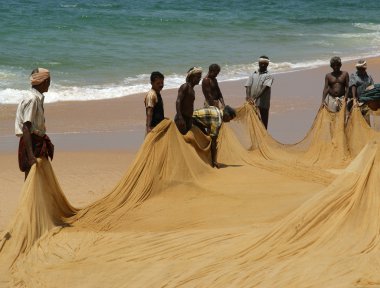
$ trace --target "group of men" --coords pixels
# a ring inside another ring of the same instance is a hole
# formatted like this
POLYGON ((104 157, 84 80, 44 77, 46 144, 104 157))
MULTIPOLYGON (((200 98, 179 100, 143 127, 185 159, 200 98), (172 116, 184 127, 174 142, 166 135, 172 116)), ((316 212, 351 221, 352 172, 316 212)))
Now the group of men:
MULTIPOLYGON (((205 98, 204 107, 194 110, 195 93, 194 87, 199 84, 202 78, 202 68, 193 66, 187 73, 186 82, 179 87, 176 103, 176 113, 174 121, 180 133, 185 134, 195 125, 211 138, 211 165, 217 168, 221 165, 216 161, 217 149, 217 139, 222 122, 228 122, 236 117, 236 111, 225 103, 218 84, 217 77, 221 70, 219 64, 211 64, 207 74, 202 81, 202 91, 205 98)), ((50 72, 43 68, 33 69, 30 77, 31 93, 20 102, 17 109, 15 125, 16 135, 20 137, 18 154, 20 170, 24 172, 26 178, 37 157, 48 157, 53 158, 54 152, 54 147, 46 133, 44 113, 44 93, 48 91, 50 84, 50 72)), ((380 101, 370 101, 363 105, 360 101, 361 96, 374 85, 373 78, 366 72, 367 64, 365 60, 359 60, 356 65, 356 71, 349 76, 347 72, 341 70, 342 63, 340 57, 333 57, 330 62, 333 72, 326 74, 322 98, 322 103, 334 112, 339 111, 343 101, 347 101, 348 110, 352 108, 352 103, 362 106, 363 115, 369 123, 369 117, 365 112, 368 107, 375 111, 380 101)), ((246 101, 257 108, 262 123, 267 129, 273 76, 267 69, 270 60, 266 55, 258 58, 258 69, 251 74, 245 84, 246 96, 246 101)), ((160 93, 164 86, 164 75, 156 70, 150 74, 151 88, 145 97, 146 117, 146 133, 148 133, 164 119, 164 103, 160 93)))
MULTIPOLYGON (((202 81, 202 91, 205 98, 203 108, 194 110, 195 93, 194 87, 200 83, 202 76, 202 69, 199 67, 193 67, 187 71, 186 83, 180 86, 176 102, 176 114, 174 120, 178 129, 182 134, 186 134, 194 124, 204 132, 211 137, 211 154, 213 167, 219 168, 220 164, 216 160, 217 148, 217 139, 222 122, 228 122, 236 117, 236 113, 234 109, 225 104, 221 91, 218 84, 217 77, 221 70, 219 64, 211 64, 207 74, 202 81)), ((267 69, 270 59, 266 56, 261 56, 258 61, 259 69, 251 75, 245 85, 246 89, 246 100, 259 109, 260 115, 265 128, 267 128, 270 103, 271 87, 274 79, 267 69)), ((160 93, 163 87, 164 77, 160 72, 154 71, 151 75, 151 82, 152 88, 146 95, 145 99, 146 115, 146 133, 149 133, 158 123, 164 119, 163 103, 160 93)))
MULTIPOLYGON (((216 63, 209 66, 209 72, 202 81, 202 90, 205 97, 204 107, 194 111, 195 92, 194 87, 200 83, 202 76, 202 69, 199 67, 192 67, 187 73, 186 82, 179 87, 176 103, 176 113, 174 121, 180 133, 184 135, 191 129, 193 125, 197 126, 202 132, 211 137, 211 165, 219 169, 220 165, 216 160, 217 148, 217 139, 222 122, 228 122, 236 117, 236 111, 225 103, 216 78, 221 69, 216 63)), ((144 102, 146 109, 146 133, 148 133, 158 124, 164 119, 163 103, 160 93, 164 84, 164 75, 157 71, 151 73, 151 90, 146 94, 144 102)))
MULTIPOLYGON (((236 117, 236 111, 225 103, 216 78, 221 70, 219 64, 211 64, 208 73, 202 80, 202 89, 205 99, 203 108, 194 110, 195 93, 194 87, 199 84, 202 77, 202 69, 198 67, 192 67, 187 73, 186 82, 179 87, 176 103, 176 114, 174 120, 180 133, 185 134, 191 129, 192 125, 199 127, 203 132, 211 137, 211 166, 219 168, 220 164, 216 160, 217 148, 217 139, 222 122, 228 122, 236 117)), ((15 124, 15 133, 20 138, 19 142, 18 159, 20 170, 25 173, 26 178, 33 164, 37 163, 37 158, 46 157, 53 159, 54 153, 54 146, 46 133, 44 110, 44 93, 48 91, 50 86, 50 71, 41 67, 33 70, 30 77, 31 93, 22 99, 17 108, 15 124)), ((270 87, 273 81, 272 77, 266 69, 269 63, 268 57, 262 56, 259 60, 259 70, 250 76, 246 84, 247 98, 248 103, 256 104, 260 111, 265 127, 267 127, 270 95, 270 87)), ((157 71, 150 74, 151 88, 145 97, 146 117, 146 133, 148 133, 164 119, 164 106, 161 91, 164 86, 164 75, 157 71)))
POLYGON ((367 64, 364 59, 360 59, 356 64, 356 71, 350 75, 345 71, 341 71, 342 63, 340 57, 332 57, 330 61, 330 66, 333 71, 326 74, 324 87, 322 95, 322 102, 330 111, 335 112, 339 111, 343 104, 343 102, 347 102, 347 110, 350 111, 354 105, 360 105, 364 117, 369 125, 369 108, 372 110, 377 110, 377 101, 368 101, 364 104, 361 100, 361 96, 367 91, 374 87, 374 81, 371 75, 367 74, 367 64))

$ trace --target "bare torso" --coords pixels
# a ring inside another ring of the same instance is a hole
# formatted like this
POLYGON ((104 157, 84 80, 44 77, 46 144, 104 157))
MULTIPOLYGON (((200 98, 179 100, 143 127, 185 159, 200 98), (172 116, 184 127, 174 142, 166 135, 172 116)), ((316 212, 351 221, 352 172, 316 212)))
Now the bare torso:
POLYGON ((328 94, 334 97, 340 97, 345 95, 346 93, 347 86, 348 80, 348 73, 344 71, 340 71, 339 73, 335 73, 333 72, 329 73, 326 75, 326 79, 328 84, 328 94))
POLYGON ((183 89, 183 96, 180 107, 182 115, 185 117, 191 118, 193 113, 194 107, 195 96, 195 92, 193 88, 190 84, 186 83, 184 84, 183 84, 181 88, 183 89))
POLYGON ((205 77, 202 82, 202 91, 205 97, 206 101, 210 106, 214 106, 218 107, 219 106, 219 102, 220 100, 223 105, 223 101, 220 89, 216 78, 206 77, 205 77))

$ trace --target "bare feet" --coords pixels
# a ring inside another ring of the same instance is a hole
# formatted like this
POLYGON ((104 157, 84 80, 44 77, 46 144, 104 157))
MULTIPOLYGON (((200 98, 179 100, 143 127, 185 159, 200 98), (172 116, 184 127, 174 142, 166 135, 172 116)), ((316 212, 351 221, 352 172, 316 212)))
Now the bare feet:
POLYGON ((214 167, 218 169, 220 168, 220 164, 218 162, 214 161, 213 163, 212 161, 212 165, 213 169, 214 167))

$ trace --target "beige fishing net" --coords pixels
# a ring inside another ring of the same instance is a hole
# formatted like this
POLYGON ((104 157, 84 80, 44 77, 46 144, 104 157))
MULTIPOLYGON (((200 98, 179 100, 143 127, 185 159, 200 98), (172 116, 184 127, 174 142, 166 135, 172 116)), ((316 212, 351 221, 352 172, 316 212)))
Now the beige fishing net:
POLYGON ((380 187, 380 153, 377 142, 379 134, 368 126, 356 107, 348 117, 343 109, 337 113, 328 112, 323 106, 318 112, 312 127, 304 139, 293 145, 285 145, 277 142, 266 132, 255 110, 247 104, 238 109, 237 120, 222 126, 218 141, 218 161, 224 165, 220 170, 210 168, 210 140, 195 127, 185 136, 180 135, 172 121, 164 120, 147 137, 129 169, 112 191, 86 207, 73 208, 65 197, 48 160, 40 159, 32 169, 22 189, 22 198, 13 220, 0 239, 0 287, 380 287, 380 187))

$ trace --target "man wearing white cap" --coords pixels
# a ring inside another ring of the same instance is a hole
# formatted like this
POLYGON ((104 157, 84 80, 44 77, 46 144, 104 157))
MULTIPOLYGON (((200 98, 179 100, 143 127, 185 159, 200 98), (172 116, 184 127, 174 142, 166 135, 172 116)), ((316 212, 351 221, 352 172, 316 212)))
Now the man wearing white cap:
MULTIPOLYGON (((350 75, 349 85, 350 89, 350 97, 352 97, 355 103, 360 102, 360 98, 364 91, 370 86, 374 85, 374 81, 371 75, 366 72, 367 66, 367 62, 363 59, 359 59, 356 65, 356 71, 350 75)), ((361 105, 361 111, 368 124, 370 123, 369 109, 367 105, 361 105)))
POLYGON ((356 72, 352 73, 350 76, 349 87, 350 85, 350 93, 354 99, 355 100, 360 100, 360 97, 363 92, 370 86, 374 84, 374 81, 372 77, 366 72, 367 66, 367 62, 363 59, 361 59, 357 62, 356 67, 356 72))
POLYGON ((269 64, 269 58, 266 56, 260 56, 258 61, 259 69, 252 74, 248 79, 245 85, 246 89, 246 100, 253 105, 255 105, 259 108, 261 120, 267 130, 268 123, 270 103, 271 93, 271 87, 273 83, 273 78, 272 74, 268 72, 267 68, 269 64))
POLYGON ((27 96, 22 99, 17 108, 15 124, 15 132, 16 136, 20 137, 18 155, 19 167, 21 171, 25 173, 25 180, 33 164, 37 162, 36 158, 45 157, 53 158, 54 151, 54 147, 46 133, 44 110, 44 97, 43 93, 48 91, 50 84, 50 74, 48 70, 43 68, 38 68, 33 70, 30 78, 30 82, 32 86, 31 92, 27 96))

